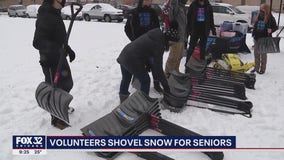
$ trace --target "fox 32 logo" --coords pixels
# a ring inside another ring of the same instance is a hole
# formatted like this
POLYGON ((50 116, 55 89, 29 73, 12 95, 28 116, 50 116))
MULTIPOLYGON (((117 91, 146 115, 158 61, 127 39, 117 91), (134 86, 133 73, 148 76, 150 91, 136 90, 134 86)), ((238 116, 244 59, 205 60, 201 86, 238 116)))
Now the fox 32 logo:
POLYGON ((46 138, 45 136, 23 136, 15 135, 17 136, 13 136, 13 149, 45 149, 46 145, 45 146, 46 138))

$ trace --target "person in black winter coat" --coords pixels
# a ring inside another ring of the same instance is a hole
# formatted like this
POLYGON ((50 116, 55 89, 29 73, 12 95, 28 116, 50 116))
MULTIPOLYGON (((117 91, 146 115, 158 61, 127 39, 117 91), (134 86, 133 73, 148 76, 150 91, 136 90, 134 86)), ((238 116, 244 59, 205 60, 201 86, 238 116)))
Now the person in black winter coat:
POLYGON ((187 32, 190 36, 190 40, 189 47, 187 55, 186 62, 187 63, 191 56, 197 44, 197 43, 199 39, 200 51, 200 57, 203 61, 205 58, 205 50, 208 36, 209 36, 210 31, 211 29, 213 35, 216 35, 216 30, 214 26, 213 10, 211 4, 207 1, 209 0, 194 0, 190 6, 188 11, 187 18, 188 18, 187 25, 187 32))
MULTIPOLYGON (((151 30, 155 28, 160 28, 159 19, 157 14, 153 8, 151 8, 151 0, 140 0, 137 8, 133 9, 130 13, 125 26, 125 32, 128 37, 131 41, 133 41, 144 34, 151 30)), ((162 92, 159 82, 155 76, 153 74, 154 83, 154 87, 158 92, 162 92)), ((152 64, 147 64, 150 65, 152 64)))
POLYGON ((159 28, 153 29, 127 45, 122 51, 117 60, 121 67, 122 78, 119 95, 122 103, 130 94, 128 90, 132 75, 140 81, 141 87, 141 91, 148 95, 150 87, 150 79, 147 68, 145 66, 150 63, 154 65, 150 66, 154 76, 158 78, 161 83, 163 87, 165 92, 169 92, 169 87, 165 76, 163 70, 163 55, 166 48, 167 50, 171 41, 178 41, 178 24, 172 24, 170 29, 163 33, 159 28))
MULTIPOLYGON (((38 14, 36 24, 36 29, 34 34, 33 45, 35 48, 39 50, 40 58, 40 64, 42 68, 45 78, 45 82, 52 84, 51 82, 55 76, 56 71, 58 63, 60 57, 60 53, 59 51, 62 47, 64 45, 66 53, 69 57, 71 63, 75 58, 75 54, 73 50, 66 43, 66 35, 67 37, 65 26, 61 17, 61 9, 65 4, 65 0, 44 0, 38 11, 38 14), (52 75, 52 77, 49 76, 52 75)), ((68 92, 72 89, 73 85, 73 81, 69 65, 66 59, 64 59, 61 75, 58 83, 57 87, 62 89, 68 92)), ((57 118, 52 116, 51 124, 58 128, 63 129, 69 126, 64 122, 57 118)))
POLYGON ((260 74, 264 74, 266 70, 267 58, 267 53, 260 53, 260 51, 258 49, 258 41, 260 38, 271 37, 272 37, 272 33, 276 31, 278 28, 276 21, 272 14, 270 10, 270 6, 266 4, 262 4, 260 8, 260 9, 259 13, 257 17, 257 21, 255 22, 252 34, 256 43, 255 44, 254 57, 255 55, 255 66, 253 71, 251 72, 256 72, 260 74))
POLYGON ((159 28, 160 27, 158 15, 157 14, 153 8, 151 8, 151 0, 140 0, 137 8, 133 9, 130 13, 125 26, 125 32, 128 37, 131 41, 133 41, 142 35, 155 28, 159 28))

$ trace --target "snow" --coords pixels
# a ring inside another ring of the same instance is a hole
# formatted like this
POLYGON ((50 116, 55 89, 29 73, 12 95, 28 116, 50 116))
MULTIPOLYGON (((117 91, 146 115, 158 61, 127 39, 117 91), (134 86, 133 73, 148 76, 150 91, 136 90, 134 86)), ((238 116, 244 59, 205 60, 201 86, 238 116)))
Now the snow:
MULTIPOLYGON (((76 60, 71 65, 74 82, 74 87, 70 93, 75 97, 71 104, 77 110, 70 117, 72 126, 62 131, 54 128, 50 125, 50 115, 38 107, 34 97, 36 87, 44 78, 38 61, 39 57, 38 52, 32 46, 32 42, 36 19, 11 18, 1 15, 0 20, 0 36, 0 106, 0 144, 0 160, 25 160, 29 159, 58 160, 62 159, 75 160, 81 159, 88 160, 94 159, 101 160, 94 153, 54 151, 48 151, 47 155, 38 157, 30 156, 13 156, 11 151, 12 145, 12 135, 81 135, 80 129, 85 126, 108 113, 119 104, 118 91, 121 78, 119 66, 115 60, 124 46, 129 42, 123 31, 124 23, 109 23, 76 21, 70 39, 70 44, 77 54, 76 60)), ((237 136, 237 148, 283 148, 284 136, 284 104, 283 100, 284 92, 284 53, 276 54, 268 54, 267 72, 263 75, 257 75, 256 90, 247 90, 247 96, 254 104, 251 120, 242 116, 216 113, 211 111, 188 107, 181 113, 172 113, 166 110, 161 111, 163 118, 203 135, 237 136)), ((284 151, 265 151, 235 150, 233 151, 224 151, 226 160, 283 160, 284 151)), ((167 155, 178 160, 208 160, 209 158, 199 152, 162 152, 167 155)), ((123 153, 117 160, 140 160, 136 156, 129 153, 123 153)), ((253 54, 240 55, 244 62, 253 61, 253 54)), ((149 129, 142 135, 160 135, 149 129)), ((252 47, 252 39, 248 34, 247 44, 252 47)), ((152 89, 150 95, 154 97, 159 97, 152 89)), ((284 41, 282 40, 281 50, 284 50, 284 41)), ((168 53, 164 57, 165 61, 168 53)))

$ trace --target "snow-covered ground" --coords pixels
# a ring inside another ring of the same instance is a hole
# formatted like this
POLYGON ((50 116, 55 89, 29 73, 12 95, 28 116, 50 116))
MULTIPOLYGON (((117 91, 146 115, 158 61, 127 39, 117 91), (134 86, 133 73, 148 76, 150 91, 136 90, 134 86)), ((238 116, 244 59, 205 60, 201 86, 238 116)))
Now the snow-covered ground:
MULTIPOLYGON (((29 135, 33 134, 50 135, 81 135, 80 129, 85 126, 108 113, 119 104, 118 90, 121 77, 119 66, 115 60, 124 46, 129 42, 123 31, 124 23, 75 22, 72 34, 70 38, 70 44, 77 54, 76 60, 71 65, 74 82, 74 87, 70 93, 75 97, 71 104, 77 109, 70 117, 72 127, 62 131, 54 128, 50 124, 50 115, 38 107, 34 97, 35 90, 39 82, 43 81, 43 75, 38 61, 39 57, 38 53, 32 46, 32 42, 35 25, 35 19, 12 18, 5 16, 0 16, 0 122, 0 160, 28 160, 32 159, 55 160, 67 159, 72 160, 100 160, 94 153, 77 152, 49 151, 47 155, 38 157, 28 156, 12 156, 12 135, 29 135)), ((182 113, 172 113, 166 110, 162 111, 162 116, 166 119, 203 135, 220 135, 237 136, 237 148, 284 148, 284 104, 283 100, 284 92, 284 53, 277 54, 269 54, 267 72, 263 75, 257 75, 256 90, 247 90, 247 96, 254 104, 251 120, 242 116, 222 114, 200 109, 187 107, 182 113)), ((283 160, 284 151, 224 151, 226 160, 283 160)), ((208 160, 209 158, 198 152, 166 152, 165 154, 179 160, 208 160)), ((141 159, 129 153, 124 153, 116 159, 120 160, 141 159)), ((243 61, 253 61, 253 54, 249 55, 241 55, 243 61)), ((157 135, 159 134, 149 130, 142 135, 157 135)), ((252 46, 252 40, 249 34, 247 41, 248 45, 252 46)), ((151 96, 158 96, 151 90, 151 96)), ((283 52, 284 45, 280 45, 283 52)), ((284 44, 283 39, 280 44, 284 44)), ((168 53, 164 57, 165 61, 168 53)))

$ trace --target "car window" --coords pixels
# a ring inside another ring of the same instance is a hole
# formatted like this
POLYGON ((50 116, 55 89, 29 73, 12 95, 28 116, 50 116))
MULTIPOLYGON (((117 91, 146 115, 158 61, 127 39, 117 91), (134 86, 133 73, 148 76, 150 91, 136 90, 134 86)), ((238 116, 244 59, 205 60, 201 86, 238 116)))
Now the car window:
POLYGON ((100 9, 103 8, 99 5, 96 5, 95 8, 96 9, 100 9))
POLYGON ((239 14, 246 14, 240 10, 239 9, 232 6, 228 7, 236 13, 239 14))
POLYGON ((227 14, 233 13, 233 12, 230 8, 226 7, 222 7, 224 8, 224 13, 227 14))
POLYGON ((16 9, 18 10, 25 9, 25 7, 23 6, 17 6, 16 9))
POLYGON ((222 6, 214 6, 213 8, 213 12, 218 13, 222 13, 222 14, 226 13, 226 8, 222 6))
POLYGON ((214 14, 215 13, 219 13, 218 8, 217 6, 212 6, 214 14))
POLYGON ((228 14, 232 12, 233 11, 229 8, 224 6, 213 6, 213 12, 215 13, 228 14))
POLYGON ((93 9, 90 10, 96 10, 101 8, 101 6, 97 5, 91 8, 93 9))

